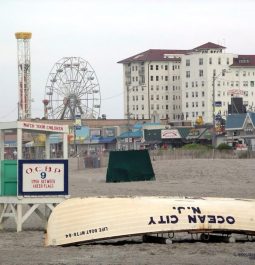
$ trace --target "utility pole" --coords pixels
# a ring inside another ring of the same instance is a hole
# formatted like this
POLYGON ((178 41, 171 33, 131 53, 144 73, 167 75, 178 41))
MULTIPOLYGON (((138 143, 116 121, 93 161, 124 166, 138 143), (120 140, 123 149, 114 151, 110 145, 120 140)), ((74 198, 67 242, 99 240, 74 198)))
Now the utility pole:
POLYGON ((212 113, 213 123, 212 121, 213 126, 212 139, 212 145, 214 150, 216 147, 216 133, 215 128, 216 124, 215 119, 215 83, 218 77, 222 76, 228 71, 225 69, 224 68, 220 74, 216 76, 216 74, 214 71, 213 76, 213 85, 212 83, 213 87, 213 105, 212 109, 213 109, 212 113))
POLYGON ((215 149, 216 141, 215 126, 216 125, 215 122, 215 86, 216 74, 214 71, 213 76, 213 106, 212 110, 213 108, 212 114, 213 124, 212 139, 212 143, 213 149, 215 149))
POLYGON ((128 130, 128 150, 130 150, 130 114, 129 99, 129 88, 127 84, 127 114, 128 130))

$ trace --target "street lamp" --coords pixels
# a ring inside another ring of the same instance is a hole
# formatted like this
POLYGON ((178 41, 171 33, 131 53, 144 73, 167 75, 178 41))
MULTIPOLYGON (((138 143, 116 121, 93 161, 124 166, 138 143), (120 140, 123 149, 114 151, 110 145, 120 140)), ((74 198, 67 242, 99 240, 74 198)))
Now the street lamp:
POLYGON ((215 82, 220 76, 224 76, 224 74, 228 71, 225 69, 223 69, 221 73, 217 75, 216 74, 214 71, 213 76, 213 110, 212 114, 213 124, 212 141, 213 150, 214 148, 215 150, 216 144, 216 140, 215 125, 216 125, 215 120, 215 82))

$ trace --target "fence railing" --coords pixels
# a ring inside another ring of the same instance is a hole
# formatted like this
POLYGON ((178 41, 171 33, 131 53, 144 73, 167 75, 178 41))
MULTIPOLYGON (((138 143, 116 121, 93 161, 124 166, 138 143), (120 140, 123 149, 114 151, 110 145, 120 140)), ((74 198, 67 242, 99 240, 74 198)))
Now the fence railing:
MULTIPOLYGON (((255 158, 255 151, 247 151, 225 150, 212 150, 214 149, 206 150, 187 150, 179 149, 163 150, 160 149, 156 150, 148 150, 152 161, 165 160, 189 159, 246 159, 255 158)), ((108 167, 109 153, 106 153, 95 157, 81 157, 69 158, 69 165, 70 169, 77 169, 79 170, 87 168, 91 168, 108 167)))

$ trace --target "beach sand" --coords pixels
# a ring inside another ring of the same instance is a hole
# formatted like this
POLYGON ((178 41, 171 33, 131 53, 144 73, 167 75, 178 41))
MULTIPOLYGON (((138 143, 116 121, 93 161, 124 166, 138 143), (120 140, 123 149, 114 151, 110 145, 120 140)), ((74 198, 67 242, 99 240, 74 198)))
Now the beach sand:
MULTIPOLYGON (((255 242, 217 243, 204 243, 200 242, 190 243, 184 241, 167 245, 148 243, 142 243, 141 237, 138 236, 98 243, 67 247, 44 247, 44 240, 45 236, 44 229, 40 221, 36 216, 32 216, 23 226, 23 232, 15 233, 15 225, 13 220, 8 220, 5 225, 5 229, 0 232, 0 265, 41 265, 45 264, 52 265, 62 265, 67 264, 71 265, 92 264, 123 264, 127 265, 140 264, 240 264, 255 264, 255 242)), ((70 191, 71 197, 101 196, 178 196, 215 197, 246 198, 255 198, 255 160, 233 159, 222 159, 218 160, 206 159, 196 159, 192 160, 182 160, 152 161, 157 181, 117 183, 105 183, 107 168, 70 170, 70 191)))

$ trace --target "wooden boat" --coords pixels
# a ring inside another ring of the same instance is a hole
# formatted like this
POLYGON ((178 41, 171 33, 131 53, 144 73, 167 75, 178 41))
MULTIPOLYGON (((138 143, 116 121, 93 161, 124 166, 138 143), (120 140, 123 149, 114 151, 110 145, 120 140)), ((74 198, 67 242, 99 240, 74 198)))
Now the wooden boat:
POLYGON ((245 199, 215 198, 171 197, 89 197, 85 198, 74 198, 66 200, 55 207, 48 221, 46 241, 46 245, 66 245, 84 242, 92 242, 104 239, 115 238, 132 235, 138 235, 169 232, 196 232, 229 233, 238 233, 251 235, 255 235, 255 200, 245 199))

